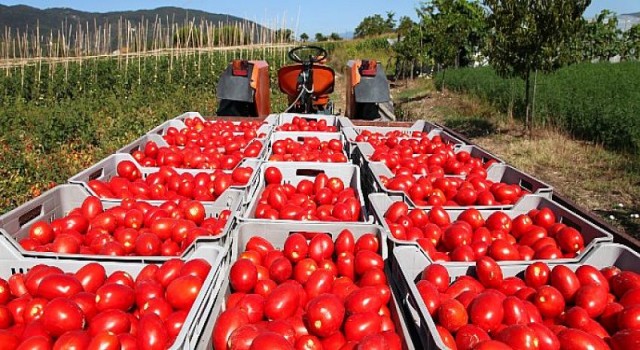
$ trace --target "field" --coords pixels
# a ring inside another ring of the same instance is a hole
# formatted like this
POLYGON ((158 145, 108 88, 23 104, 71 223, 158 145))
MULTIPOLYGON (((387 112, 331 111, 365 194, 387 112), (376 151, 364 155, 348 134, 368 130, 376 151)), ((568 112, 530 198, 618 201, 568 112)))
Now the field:
MULTIPOLYGON (((570 66, 549 75, 539 75, 537 80, 535 110, 535 124, 543 127, 550 126, 564 130, 577 138, 604 145, 608 148, 636 154, 640 148, 640 62, 626 62, 618 64, 601 63, 597 64, 587 63, 570 66)), ((443 81, 448 90, 468 93, 488 102, 503 112, 524 116, 524 82, 520 79, 503 79, 497 76, 490 67, 475 69, 446 70, 446 75, 438 74, 436 84, 441 88, 443 81)))
MULTIPOLYGON (((78 61, 57 62, 44 60, 34 64, 13 66, 0 69, 0 191, 0 213, 12 208, 58 183, 64 183, 71 176, 143 134, 151 128, 183 112, 192 110, 211 115, 216 112, 215 88, 218 76, 232 58, 267 59, 274 68, 280 66, 285 58, 286 47, 269 48, 214 51, 176 51, 175 55, 142 55, 132 58, 125 56, 83 59, 78 61)), ((273 93, 273 108, 278 111, 284 108, 285 98, 280 94, 273 93)))

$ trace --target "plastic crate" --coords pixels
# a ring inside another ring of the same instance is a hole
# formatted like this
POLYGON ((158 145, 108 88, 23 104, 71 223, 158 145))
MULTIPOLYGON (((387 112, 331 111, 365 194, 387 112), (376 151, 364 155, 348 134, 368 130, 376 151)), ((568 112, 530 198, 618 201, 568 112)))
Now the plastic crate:
MULTIPOLYGON (((302 180, 306 179, 312 181, 319 173, 324 173, 329 177, 336 177, 341 179, 345 185, 354 189, 361 205, 360 223, 373 223, 373 217, 368 217, 364 197, 360 185, 360 169, 352 164, 343 163, 293 162, 266 162, 261 165, 258 179, 258 183, 254 198, 243 215, 239 217, 240 221, 259 221, 264 222, 265 220, 255 218, 255 212, 260 197, 266 186, 264 178, 265 169, 272 166, 278 168, 282 174, 284 183, 290 183, 295 186, 302 180)), ((277 220, 277 222, 301 223, 300 221, 290 220, 277 220)), ((305 221, 305 223, 320 223, 323 221, 305 221)))
POLYGON ((348 160, 349 153, 347 152, 348 148, 347 144, 342 133, 338 132, 334 133, 324 132, 287 132, 277 131, 272 134, 270 140, 268 148, 265 159, 267 162, 272 154, 272 147, 275 142, 280 140, 291 139, 296 142, 303 143, 306 138, 317 138, 321 141, 328 141, 336 139, 342 143, 343 147, 343 153, 348 160))
MULTIPOLYGON (((486 179, 496 183, 516 184, 534 194, 544 196, 550 199, 553 193, 553 188, 549 185, 507 164, 493 164, 487 170, 487 175, 486 179)), ((424 209, 429 209, 433 206, 418 206, 414 202, 405 192, 401 191, 390 190, 385 187, 381 180, 381 175, 390 178, 395 176, 383 163, 371 162, 367 168, 371 173, 375 182, 374 192, 378 192, 385 193, 393 199, 397 199, 405 201, 409 206, 424 209)), ((511 205, 505 205, 483 206, 479 205, 463 206, 443 206, 447 210, 460 210, 464 208, 474 207, 479 210, 507 210, 512 208, 515 204, 511 205)), ((370 194, 365 187, 365 194, 370 194)))
MULTIPOLYGON (((143 179, 145 179, 151 174, 156 173, 161 169, 157 167, 141 167, 130 154, 123 153, 109 156, 96 164, 73 176, 67 182, 81 185, 92 195, 97 196, 97 194, 92 190, 88 184, 92 180, 98 180, 106 182, 117 175, 117 166, 120 162, 127 161, 133 162, 141 173, 143 179)), ((242 203, 247 205, 255 192, 258 173, 262 161, 258 159, 247 158, 240 162, 237 167, 248 167, 253 169, 252 174, 247 184, 243 185, 233 185, 228 189, 242 191, 242 203)), ((200 173, 212 173, 217 170, 203 169, 195 169, 173 168, 179 174, 189 173, 195 176, 200 173)), ((106 200, 113 200, 118 201, 122 198, 100 198, 106 200)), ((231 174, 232 170, 223 170, 224 173, 231 174)), ((203 201, 204 205, 212 202, 203 201)))
MULTIPOLYGON (((397 277, 399 295, 407 296, 401 303, 406 314, 413 318, 413 322, 409 321, 410 326, 418 333, 422 349, 429 350, 439 349, 444 350, 448 349, 444 344, 436 329, 433 318, 429 315, 426 306, 417 289, 416 283, 425 267, 432 263, 419 252, 417 247, 411 246, 406 246, 393 249, 390 259, 394 261, 394 265, 399 266, 399 271, 392 276, 397 277)), ((552 268, 557 265, 564 265, 575 271, 580 265, 591 265, 597 268, 603 268, 609 266, 615 266, 623 270, 629 270, 640 274, 640 254, 623 245, 608 243, 597 247, 579 261, 570 264, 559 262, 548 262, 549 267, 552 268)), ((444 263, 452 281, 459 276, 475 274, 475 265, 457 266, 444 263)), ((504 265, 500 263, 504 277, 521 276, 528 264, 510 265, 504 265)))
MULTIPOLYGON (((577 229, 583 236, 585 244, 584 250, 575 258, 570 259, 542 260, 548 263, 552 262, 557 263, 575 263, 579 261, 599 244, 613 241, 613 236, 609 233, 593 224, 577 214, 546 197, 541 195, 530 195, 523 198, 514 205, 510 210, 499 210, 512 218, 527 213, 533 209, 549 208, 556 216, 556 220, 569 226, 577 229)), ((387 194, 370 194, 369 201, 372 207, 371 211, 377 222, 381 224, 385 229, 388 235, 388 241, 392 248, 398 245, 408 245, 417 246, 415 242, 402 241, 395 238, 390 234, 390 230, 384 218, 384 214, 394 201, 387 194)), ((459 209, 457 210, 446 210, 453 223, 464 210, 459 209)), ((496 212, 496 210, 479 210, 484 219, 496 212)), ((500 263, 506 265, 514 264, 515 265, 524 263, 524 261, 501 261, 500 263)), ((468 264, 461 262, 451 262, 452 265, 463 265, 468 264)), ((422 255, 427 256, 423 251, 422 255)))
POLYGON ((451 144, 466 144, 464 141, 453 135, 445 131, 438 125, 422 120, 418 120, 410 127, 390 127, 368 126, 356 126, 342 129, 348 143, 350 143, 352 150, 357 146, 356 137, 364 131, 369 131, 373 133, 379 133, 384 135, 391 132, 400 131, 407 138, 414 138, 411 136, 413 132, 424 132, 428 133, 427 137, 430 139, 437 136, 441 137, 444 143, 451 144))
POLYGON ((116 153, 131 154, 136 151, 140 151, 144 152, 145 147, 148 142, 155 142, 158 147, 171 147, 161 135, 155 134, 146 134, 123 147, 116 151, 116 153))
MULTIPOLYGON (((38 221, 50 222, 57 218, 63 217, 72 210, 81 206, 84 200, 92 195, 84 188, 76 184, 58 185, 50 190, 0 217, 0 233, 7 238, 18 252, 24 257, 45 258, 68 258, 90 260, 105 260, 130 261, 149 260, 158 261, 167 260, 175 257, 139 257, 133 256, 111 257, 99 255, 65 254, 49 252, 38 252, 25 250, 18 242, 28 236, 30 227, 38 221)), ((227 191, 214 202, 205 206, 206 217, 217 217, 223 210, 227 209, 234 213, 238 212, 241 205, 241 193, 237 191, 227 191)), ((234 223, 233 215, 227 222, 220 235, 216 236, 198 237, 194 243, 183 252, 181 256, 187 256, 189 250, 193 247, 208 244, 228 248, 231 241, 229 236, 234 223)), ((120 205, 121 201, 101 201, 105 209, 120 205)), ((158 205, 163 201, 149 201, 153 204, 158 205)))
POLYGON ((187 119, 197 118, 206 119, 198 112, 186 112, 172 119, 175 120, 181 121, 183 122, 187 119))
MULTIPOLYGON (((230 251, 231 259, 230 266, 243 251, 246 244, 251 237, 257 236, 267 239, 275 248, 282 249, 287 237, 291 234, 297 232, 327 233, 331 235, 335 240, 340 232, 345 229, 350 229, 356 239, 366 233, 375 233, 380 239, 383 235, 380 226, 374 225, 341 224, 331 223, 294 225, 285 223, 270 222, 266 223, 241 223, 234 231, 234 242, 230 251)), ((228 280, 223 283, 218 295, 203 334, 205 334, 195 349, 212 349, 211 335, 215 322, 220 314, 225 308, 225 301, 231 293, 228 280)), ((418 349, 414 344, 408 328, 395 292, 395 286, 391 284, 392 294, 390 309, 392 318, 396 326, 396 330, 403 341, 403 349, 408 350, 418 349)), ((380 244, 380 254, 386 257, 386 247, 380 244)), ((392 280, 389 272, 386 268, 385 272, 390 285, 392 280)))
MULTIPOLYGON (((192 259, 201 258, 205 260, 212 266, 193 305, 189 311, 181 330, 170 349, 194 349, 196 342, 200 338, 207 321, 206 316, 213 306, 222 284, 225 272, 228 268, 228 262, 224 262, 228 254, 226 249, 212 245, 205 245, 192 250, 186 259, 192 259)), ((4 236, 0 238, 0 277, 6 280, 15 273, 24 273, 34 266, 40 264, 44 264, 57 267, 66 272, 75 272, 91 261, 75 259, 52 259, 15 256, 14 250, 4 236)), ((162 263, 162 260, 142 259, 129 260, 125 265, 120 261, 114 261, 109 257, 101 259, 95 259, 105 268, 107 275, 119 270, 126 272, 135 277, 148 263, 162 263)))
MULTIPOLYGON (((153 129, 148 132, 147 135, 157 135, 164 136, 169 128, 173 127, 179 130, 179 131, 187 127, 183 120, 187 119, 190 116, 186 116, 181 119, 176 118, 168 121, 153 129)), ((269 138, 273 128, 270 124, 265 123, 256 130, 257 135, 264 134, 264 136, 256 138, 258 140, 265 140, 269 138)), ((204 120, 205 120, 198 112, 192 117, 199 117, 204 120)), ((234 132, 234 135, 242 135, 242 132, 234 132)), ((235 120, 234 124, 239 126, 240 122, 236 121, 235 120)))

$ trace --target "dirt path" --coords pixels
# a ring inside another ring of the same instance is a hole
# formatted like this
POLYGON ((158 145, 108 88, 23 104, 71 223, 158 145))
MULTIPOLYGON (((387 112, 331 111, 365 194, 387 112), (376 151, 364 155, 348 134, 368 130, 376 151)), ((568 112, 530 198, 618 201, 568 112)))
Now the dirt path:
POLYGON ((572 139, 558 130, 546 129, 536 130, 532 137, 524 136, 522 124, 497 111, 488 105, 468 96, 448 92, 442 93, 435 91, 430 81, 411 82, 408 86, 395 89, 394 93, 402 98, 395 100, 405 120, 425 119, 439 122, 463 133, 476 143, 490 151, 516 167, 550 184, 559 193, 600 215, 614 225, 638 237, 640 236, 640 186, 640 174, 633 170, 632 164, 626 156, 606 150, 598 145, 572 139))

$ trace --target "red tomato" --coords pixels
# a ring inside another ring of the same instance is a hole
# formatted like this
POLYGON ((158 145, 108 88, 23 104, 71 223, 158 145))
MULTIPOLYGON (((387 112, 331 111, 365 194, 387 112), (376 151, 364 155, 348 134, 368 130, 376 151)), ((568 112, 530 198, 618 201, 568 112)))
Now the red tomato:
POLYGON ((430 315, 434 316, 436 312, 440 306, 441 302, 440 294, 434 285, 430 282, 426 280, 422 280, 417 282, 416 286, 423 300, 430 315))
POLYGON ((612 350, 618 350, 633 349, 640 344, 640 332, 639 328, 634 330, 623 330, 618 332, 610 338, 610 342, 612 350))
POLYGON ((539 340, 535 331, 526 325, 518 324, 514 324, 506 327, 496 334, 495 339, 508 345, 515 349, 521 349, 525 350, 532 349, 539 349, 539 340))
POLYGON ((286 339, 282 335, 272 332, 263 332, 254 339, 249 350, 262 350, 266 349, 283 350, 294 350, 293 345, 286 339))
POLYGON ((431 264, 426 266, 422 273, 421 278, 430 282, 436 287, 438 291, 442 293, 446 291, 449 286, 449 282, 450 278, 447 269, 443 266, 439 264, 431 264))
POLYGON ((551 285, 557 289, 562 295, 565 300, 571 302, 580 287, 580 282, 576 275, 572 270, 567 267, 563 265, 556 265, 551 271, 550 277, 550 281, 551 285))
POLYGON ((345 314, 345 308, 339 298, 331 294, 322 294, 309 301, 306 308, 306 316, 308 321, 309 329, 311 333, 320 337, 326 337, 338 331, 342 325, 345 314))
POLYGON ((282 174, 278 168, 274 167, 267 167, 265 170, 265 175, 264 173, 265 180, 267 184, 279 184, 281 183, 283 178, 282 174))
POLYGON ((554 318, 562 313, 565 307, 565 300, 560 291, 552 286, 545 285, 538 288, 536 292, 533 296, 532 302, 540 312, 541 315, 545 318, 554 318))
POLYGON ((77 304, 70 299, 61 297, 51 300, 45 307, 42 316, 43 324, 47 332, 54 336, 58 337, 68 331, 81 330, 84 325, 85 319, 81 309, 79 308, 77 304))
POLYGON ((86 292, 95 293, 99 287, 103 284, 107 277, 106 272, 103 266, 97 263, 89 263, 78 270, 74 275, 78 281, 79 281, 86 292))
POLYGON ((100 333, 106 331, 118 335, 118 334, 127 333, 131 330, 131 321, 127 313, 121 310, 116 309, 112 309, 101 312, 94 317, 89 324, 88 331, 92 337, 96 336, 100 333))
POLYGON ((275 288, 271 294, 265 300, 264 312, 266 317, 271 320, 276 320, 285 319, 292 316, 295 313, 300 301, 300 297, 298 289, 293 284, 287 283, 289 284, 282 284, 275 288))
POLYGON ((458 301, 454 299, 448 299, 442 301, 439 309, 438 310, 438 319, 440 324, 446 329, 451 332, 455 332, 461 327, 467 324, 469 319, 467 312, 462 304, 458 301))
POLYGON ((344 324, 344 333, 347 340, 359 341, 366 336, 380 332, 381 328, 381 318, 376 312, 367 312, 363 313, 353 314, 347 318, 344 324))
POLYGON ((524 278, 525 282, 529 287, 536 288, 549 283, 550 270, 546 263, 540 262, 534 262, 525 269, 524 278))
POLYGON ((502 271, 500 267, 494 260, 489 257, 482 257, 476 261, 476 273, 478 280, 482 283, 485 288, 492 288, 497 289, 502 284, 503 280, 503 276, 502 271))
POLYGON ((174 280, 167 286, 166 293, 166 299, 173 308, 179 310, 189 310, 195 301, 201 289, 203 282, 199 277, 186 275, 179 277, 174 280))
POLYGON ((485 331, 478 327, 474 325, 469 324, 460 328, 457 332, 455 338, 455 342, 458 350, 469 350, 474 348, 478 344, 484 341, 490 340, 489 335, 485 331))
POLYGON ((38 289, 37 296, 50 300, 59 297, 64 297, 68 298, 74 296, 74 295, 83 291, 83 285, 72 275, 52 274, 43 278, 39 284, 38 289))
POLYGON ((257 270, 255 265, 250 261, 246 259, 240 259, 235 262, 232 266, 230 270, 229 279, 231 286, 235 292, 250 292, 254 287, 257 281, 257 270))
POLYGON ((169 338, 163 322, 156 314, 146 314, 140 318, 138 326, 137 345, 139 350, 165 350, 170 344, 169 338))
POLYGON ((469 306, 469 318, 471 322, 488 332, 494 331, 499 327, 503 320, 504 314, 504 310, 502 306, 503 302, 499 292, 489 291, 485 291, 480 294, 473 300, 469 306))
POLYGON ((237 308, 233 308, 226 310, 219 315, 212 332, 212 340, 214 349, 226 349, 229 339, 234 331, 244 325, 249 323, 249 319, 245 312, 237 308))
POLYGON ((91 337, 85 331, 79 330, 67 332, 60 336, 56 341, 53 346, 53 350, 79 350, 88 348, 91 341, 91 337))
POLYGON ((116 309, 124 311, 127 311, 133 307, 136 299, 134 290, 131 287, 117 283, 108 283, 99 288, 96 292, 96 307, 101 311, 111 309, 116 309))
POLYGON ((598 337, 581 330, 575 329, 566 329, 557 334, 561 350, 605 350, 609 348, 604 341, 598 337))

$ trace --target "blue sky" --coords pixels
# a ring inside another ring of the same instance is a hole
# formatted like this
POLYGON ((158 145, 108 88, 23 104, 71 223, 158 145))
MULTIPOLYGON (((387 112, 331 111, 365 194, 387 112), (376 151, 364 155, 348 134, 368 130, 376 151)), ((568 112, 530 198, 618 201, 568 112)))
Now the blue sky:
MULTIPOLYGON (((394 11, 397 18, 404 15, 416 18, 415 9, 421 1, 413 0, 369 0, 365 1, 343 0, 322 0, 318 1, 300 0, 273 0, 269 1, 257 0, 232 0, 216 1, 196 0, 162 1, 136 0, 89 1, 77 0, 34 0, 10 1, 0 0, 0 4, 9 5, 24 4, 40 8, 59 7, 68 7, 85 11, 102 12, 121 10, 148 9, 163 6, 174 6, 204 10, 209 12, 230 14, 250 19, 271 26, 280 26, 284 23, 298 33, 306 32, 312 36, 317 32, 327 33, 336 32, 341 33, 353 30, 362 19, 366 16, 377 13, 384 15, 386 11, 394 11), (326 7, 328 11, 321 10, 326 7)), ((640 11, 640 2, 636 0, 594 0, 586 13, 586 17, 592 17, 603 9, 610 9, 620 14, 640 11)))

